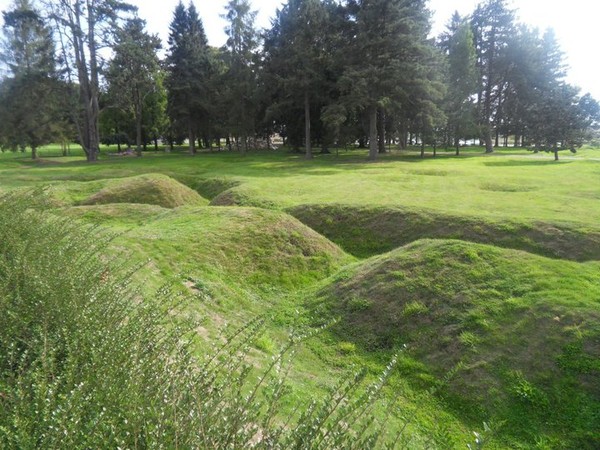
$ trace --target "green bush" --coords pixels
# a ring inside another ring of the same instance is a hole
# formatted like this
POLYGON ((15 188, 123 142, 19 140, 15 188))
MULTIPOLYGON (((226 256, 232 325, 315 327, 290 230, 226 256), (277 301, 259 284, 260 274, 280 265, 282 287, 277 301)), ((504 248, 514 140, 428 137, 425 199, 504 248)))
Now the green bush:
POLYGON ((383 425, 377 423, 370 412, 392 366, 374 384, 362 389, 365 373, 341 380, 329 395, 286 418, 280 407, 284 395, 287 354, 299 338, 294 338, 260 375, 253 375, 245 357, 253 343, 260 335, 261 321, 255 320, 233 334, 211 354, 199 360, 193 356, 194 324, 184 322, 176 312, 177 300, 165 289, 153 298, 144 298, 128 283, 132 268, 120 262, 126 258, 103 256, 103 248, 110 238, 97 228, 80 226, 44 212, 39 192, 0 197, 0 369, 0 448, 86 448, 373 448, 381 439, 383 425))

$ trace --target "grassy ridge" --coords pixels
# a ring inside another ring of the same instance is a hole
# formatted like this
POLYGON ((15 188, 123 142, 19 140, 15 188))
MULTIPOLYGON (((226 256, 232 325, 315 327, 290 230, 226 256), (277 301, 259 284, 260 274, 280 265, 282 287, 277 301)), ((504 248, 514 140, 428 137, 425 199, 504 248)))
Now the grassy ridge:
POLYGON ((85 205, 131 203, 161 206, 165 208, 174 208, 187 205, 193 206, 204 205, 208 203, 196 192, 166 175, 158 174, 145 174, 137 176, 112 179, 106 179, 84 182, 64 182, 50 185, 47 189, 50 196, 54 198, 58 205, 85 205))
POLYGON ((313 305, 320 316, 337 315, 342 317, 336 330, 341 339, 352 342, 373 353, 407 343, 413 349, 404 363, 404 373, 418 385, 426 386, 460 364, 459 372, 452 379, 445 393, 448 403, 466 416, 488 416, 498 421, 505 421, 507 434, 531 444, 538 436, 545 436, 550 444, 572 448, 596 448, 600 443, 600 286, 600 263, 582 264, 549 259, 517 251, 457 241, 424 240, 357 264, 338 274, 332 283, 322 289, 313 305))
POLYGON ((351 254, 363 258, 383 253, 423 238, 449 238, 489 244, 507 248, 520 249, 541 255, 578 261, 600 260, 600 231, 591 231, 575 224, 518 221, 445 214, 425 209, 411 209, 392 207, 365 207, 340 205, 305 205, 288 209, 289 213, 304 223, 338 244, 351 254))

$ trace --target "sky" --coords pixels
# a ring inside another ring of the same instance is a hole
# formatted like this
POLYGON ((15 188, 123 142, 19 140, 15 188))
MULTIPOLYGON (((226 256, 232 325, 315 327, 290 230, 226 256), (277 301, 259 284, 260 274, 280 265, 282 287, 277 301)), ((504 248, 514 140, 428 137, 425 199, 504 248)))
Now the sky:
MULTIPOLYGON (((567 62, 570 67, 567 78, 570 83, 580 87, 583 93, 589 92, 600 101, 600 35, 597 30, 600 16, 600 0, 572 0, 564 1, 542 0, 508 0, 516 11, 520 21, 543 30, 550 27, 554 29, 558 41, 567 58, 567 62)), ((158 35, 166 41, 168 29, 177 0, 128 0, 139 8, 139 16, 147 21, 149 31, 158 35)), ((193 0, 203 21, 210 44, 214 46, 222 46, 226 38, 224 33, 225 21, 220 17, 228 0, 193 0)), ((455 10, 464 15, 471 13, 480 0, 429 0, 429 8, 433 13, 433 27, 432 32, 435 36, 441 32, 455 10)), ((254 9, 258 11, 257 26, 261 28, 267 28, 277 8, 283 4, 282 0, 251 0, 254 9)), ((12 0, 0 0, 0 10, 5 10, 10 4, 12 0)), ((188 4, 190 0, 184 0, 184 4, 188 4)))

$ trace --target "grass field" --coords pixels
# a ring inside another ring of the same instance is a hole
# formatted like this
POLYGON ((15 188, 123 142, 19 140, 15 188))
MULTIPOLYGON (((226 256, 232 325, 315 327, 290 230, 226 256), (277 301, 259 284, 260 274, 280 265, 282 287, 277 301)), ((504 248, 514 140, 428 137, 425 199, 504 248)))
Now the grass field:
POLYGON ((134 276, 147 294, 167 283, 188 296, 178 313, 206 318, 197 333, 199 352, 218 336, 220 329, 238 326, 259 315, 266 318, 264 333, 254 344, 251 363, 260 368, 283 344, 291 330, 336 322, 297 350, 289 380, 292 393, 288 408, 307 402, 311 393, 326 391, 342 375, 364 365, 374 377, 397 352, 400 360, 384 393, 396 401, 388 431, 393 434, 407 423, 408 448, 463 448, 485 421, 493 425, 488 448, 598 448, 600 439, 600 150, 586 148, 555 163, 552 156, 505 148, 485 157, 480 148, 465 149, 459 158, 444 152, 421 159, 416 151, 392 152, 369 164, 364 151, 342 151, 308 161, 282 150, 241 155, 230 153, 202 153, 192 157, 183 152, 146 154, 141 158, 104 155, 98 163, 87 164, 79 153, 63 158, 56 147, 39 150, 40 160, 31 162, 27 154, 0 154, 0 192, 43 185, 55 213, 102 226, 117 233, 108 251, 143 265, 134 276))

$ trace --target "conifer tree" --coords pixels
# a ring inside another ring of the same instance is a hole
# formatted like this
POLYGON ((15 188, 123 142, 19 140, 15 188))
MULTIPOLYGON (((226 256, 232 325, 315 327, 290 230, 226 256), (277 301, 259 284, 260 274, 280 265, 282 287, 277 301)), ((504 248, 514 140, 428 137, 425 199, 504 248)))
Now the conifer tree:
POLYGON ((51 30, 45 25, 41 15, 30 0, 16 0, 13 9, 3 12, 3 25, 4 39, 1 57, 10 70, 10 76, 1 83, 0 90, 0 147, 15 150, 31 147, 33 159, 37 158, 37 149, 42 145, 50 143, 58 135, 58 127, 55 121, 59 107, 59 94, 60 87, 55 66, 55 48, 51 30))
POLYGON ((486 148, 486 153, 493 153, 493 128, 500 120, 500 106, 502 102, 507 64, 506 50, 514 29, 514 11, 508 8, 506 0, 487 0, 483 3, 478 5, 472 16, 472 26, 474 31, 479 77, 479 90, 477 100, 480 132, 486 148))
POLYGON ((468 137, 475 129, 475 114, 473 98, 477 91, 476 56, 471 28, 469 23, 460 17, 456 11, 447 31, 442 37, 441 46, 447 56, 447 79, 448 91, 445 106, 448 119, 447 132, 450 137, 458 155, 460 150, 460 139, 468 137))
POLYGON ((403 112, 406 117, 409 113, 409 98, 413 87, 412 82, 419 79, 424 82, 419 92, 427 92, 430 87, 427 75, 428 48, 427 35, 429 28, 428 14, 423 1, 395 0, 351 0, 348 5, 355 28, 348 52, 350 59, 346 70, 340 81, 348 108, 358 108, 367 113, 369 126, 369 159, 375 160, 379 152, 378 139, 378 111, 390 109, 394 106, 404 105, 403 112))
POLYGON ((323 62, 326 57, 324 40, 327 32, 327 11, 320 0, 290 0, 277 12, 272 29, 268 32, 265 42, 265 66, 273 81, 272 97, 273 105, 271 109, 279 109, 280 117, 286 115, 286 110, 303 111, 305 158, 312 159, 312 134, 311 134, 313 103, 318 101, 324 81, 324 66, 323 62))
POLYGON ((225 30, 228 37, 225 49, 228 69, 221 81, 228 86, 225 96, 227 122, 230 129, 241 142, 242 153, 246 153, 248 146, 248 138, 250 134, 254 134, 256 128, 257 88, 257 74, 256 53, 258 46, 258 33, 254 26, 256 11, 252 11, 248 0, 230 0, 226 7, 226 13, 223 17, 229 22, 225 30))
POLYGON ((176 129, 185 130, 188 136, 190 153, 196 154, 196 140, 203 124, 205 128, 209 118, 208 112, 211 96, 209 90, 210 62, 207 39, 202 22, 195 7, 192 2, 187 9, 180 1, 175 9, 173 19, 170 25, 169 46, 166 61, 167 74, 166 85, 168 96, 168 114, 176 129))

